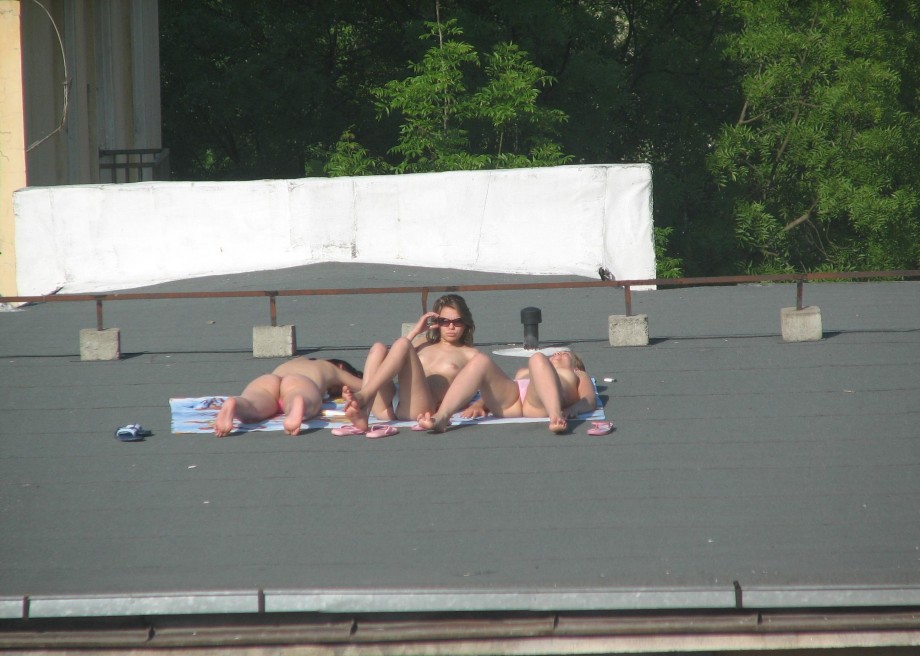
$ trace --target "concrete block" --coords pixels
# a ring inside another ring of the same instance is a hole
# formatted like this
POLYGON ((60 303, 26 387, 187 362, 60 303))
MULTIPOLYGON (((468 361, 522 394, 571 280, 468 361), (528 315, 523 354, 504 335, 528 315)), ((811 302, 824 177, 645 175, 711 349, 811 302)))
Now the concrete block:
POLYGON ((253 326, 253 357, 261 358, 278 357, 292 357, 296 351, 296 344, 295 327, 291 324, 281 326, 253 326))
POLYGON ((799 310, 793 307, 781 308, 781 331, 783 340, 789 342, 814 341, 821 340, 823 336, 822 322, 820 308, 816 306, 808 306, 799 310))
POLYGON ((611 346, 644 346, 649 344, 648 316, 643 314, 629 316, 625 315, 610 315, 608 324, 609 342, 611 346))
POLYGON ((86 361, 120 360, 120 329, 116 328, 103 329, 105 330, 89 329, 80 329, 80 359, 86 361))

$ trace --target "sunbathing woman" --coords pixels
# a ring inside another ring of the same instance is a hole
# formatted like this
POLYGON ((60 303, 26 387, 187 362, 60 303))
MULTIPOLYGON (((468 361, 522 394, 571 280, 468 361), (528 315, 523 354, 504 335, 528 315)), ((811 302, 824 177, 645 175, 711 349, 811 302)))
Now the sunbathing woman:
POLYGON ((396 340, 389 349, 382 343, 373 344, 366 359, 364 382, 359 392, 346 387, 342 390, 346 403, 345 412, 357 432, 367 431, 370 410, 381 420, 413 419, 424 413, 436 410, 456 377, 479 352, 472 346, 475 327, 472 315, 464 299, 457 294, 449 294, 436 299, 432 311, 423 314, 407 335, 396 340), (393 404, 395 393, 394 376, 399 381, 398 403, 394 411, 393 404))
POLYGON ((345 361, 334 359, 320 360, 297 357, 278 366, 272 373, 259 376, 248 384, 240 396, 231 397, 226 400, 220 410, 214 424, 214 432, 217 437, 224 437, 232 433, 234 418, 246 423, 258 422, 284 412, 285 416, 283 423, 284 432, 292 436, 298 435, 303 421, 319 414, 324 395, 338 396, 343 386, 348 385, 353 389, 360 388, 362 374, 345 361))
POLYGON ((463 407, 478 389, 483 399, 466 408, 461 414, 465 417, 472 418, 492 414, 498 417, 549 417, 549 430, 558 434, 568 430, 568 419, 593 410, 596 405, 596 395, 593 383, 587 374, 580 358, 570 351, 558 351, 548 357, 539 351, 529 358, 529 367, 518 370, 514 380, 509 377, 485 354, 478 354, 457 377, 445 396, 439 409, 434 413, 424 413, 417 418, 421 427, 443 433, 448 427, 452 415, 463 407))

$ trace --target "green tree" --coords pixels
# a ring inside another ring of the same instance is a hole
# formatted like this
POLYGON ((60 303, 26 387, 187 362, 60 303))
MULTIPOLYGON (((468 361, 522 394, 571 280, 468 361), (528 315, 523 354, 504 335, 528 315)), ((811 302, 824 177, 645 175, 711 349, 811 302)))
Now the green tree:
POLYGON ((193 180, 283 178, 321 174, 326 152, 349 124, 371 124, 375 118, 362 90, 392 78, 415 52, 408 48, 409 36, 417 30, 421 0, 398 3, 369 3, 338 0, 305 3, 300 0, 257 2, 250 0, 159 0, 164 145, 170 148, 173 177, 193 180))
POLYGON ((472 43, 483 50, 496 41, 511 40, 532 55, 532 60, 557 81, 541 93, 540 103, 564 111, 569 118, 558 138, 563 150, 580 163, 651 163, 653 172, 655 225, 665 231, 655 242, 667 242, 667 254, 691 274, 728 273, 735 236, 726 226, 720 195, 704 164, 713 139, 720 126, 734 116, 739 92, 734 69, 723 61, 717 42, 737 21, 720 10, 719 0, 545 0, 465 0, 452 10, 460 18, 472 43))
POLYGON ((916 111, 916 86, 904 93, 903 79, 916 81, 916 9, 896 17, 885 13, 886 4, 875 0, 848 0, 839 2, 776 0, 725 0, 725 7, 740 18, 744 27, 727 39, 726 54, 741 68, 744 102, 736 122, 722 129, 709 164, 718 181, 732 199, 740 269, 755 272, 912 268, 920 264, 920 128, 916 111))
POLYGON ((325 171, 331 175, 358 175, 370 172, 389 171, 400 173, 555 165, 570 161, 553 138, 560 124, 567 119, 562 111, 539 107, 537 102, 541 88, 552 83, 552 78, 528 60, 527 54, 511 43, 499 44, 482 60, 472 45, 460 39, 462 31, 454 19, 426 23, 428 30, 422 38, 435 41, 419 61, 410 64, 411 74, 403 79, 392 80, 372 91, 379 118, 396 115, 400 122, 396 143, 382 156, 373 156, 357 142, 351 129, 346 130, 330 155, 325 171), (470 70, 481 66, 484 60, 485 83, 476 90, 470 90, 470 70))

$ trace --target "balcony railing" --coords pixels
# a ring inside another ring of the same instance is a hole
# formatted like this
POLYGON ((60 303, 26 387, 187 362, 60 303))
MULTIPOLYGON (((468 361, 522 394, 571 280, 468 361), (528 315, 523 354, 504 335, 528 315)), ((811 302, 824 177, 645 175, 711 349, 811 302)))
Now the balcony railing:
POLYGON ((626 316, 632 316, 632 287, 687 287, 717 285, 732 285, 756 283, 796 283, 796 309, 803 309, 804 283, 811 281, 830 281, 884 279, 920 279, 920 270, 889 270, 884 271, 838 272, 824 272, 793 274, 749 275, 668 279, 568 281, 558 282, 445 285, 391 287, 224 291, 174 292, 126 292, 59 294, 36 296, 0 296, 0 303, 29 303, 91 301, 96 303, 97 330, 104 331, 103 302, 131 300, 230 298, 266 297, 269 301, 269 318, 271 326, 277 326, 277 297, 420 293, 422 313, 428 309, 428 297, 431 292, 455 292, 508 291, 534 289, 570 289, 603 287, 623 289, 626 316))

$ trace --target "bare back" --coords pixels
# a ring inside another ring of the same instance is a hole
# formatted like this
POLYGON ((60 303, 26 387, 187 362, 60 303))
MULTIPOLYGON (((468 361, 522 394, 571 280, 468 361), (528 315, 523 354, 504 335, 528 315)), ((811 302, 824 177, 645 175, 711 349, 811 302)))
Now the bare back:
POLYGON ((272 372, 279 377, 294 375, 300 375, 312 381, 323 392, 340 389, 342 385, 347 385, 353 389, 360 389, 362 380, 326 360, 312 360, 305 357, 299 357, 281 364, 272 372))

